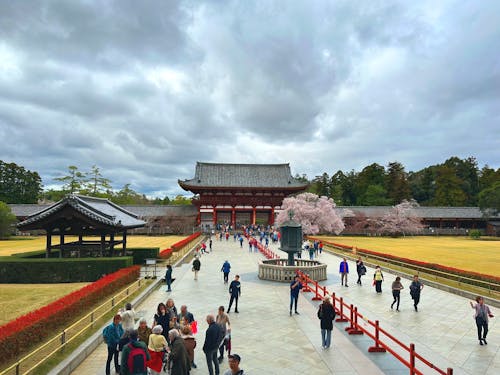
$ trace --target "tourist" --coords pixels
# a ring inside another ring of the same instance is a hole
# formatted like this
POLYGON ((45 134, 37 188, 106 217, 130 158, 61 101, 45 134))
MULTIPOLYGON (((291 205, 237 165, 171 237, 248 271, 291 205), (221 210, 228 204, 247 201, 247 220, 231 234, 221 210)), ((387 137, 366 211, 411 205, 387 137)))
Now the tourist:
POLYGON ((361 277, 362 276, 366 274, 366 268, 361 258, 360 256, 356 262, 356 269, 358 276, 357 284, 362 286, 361 277))
POLYGON ((419 280, 419 276, 414 274, 414 278, 410 286, 410 293, 412 298, 414 302, 414 309, 417 313, 418 309, 417 306, 420 300, 421 289, 422 290, 424 286, 422 282, 420 281, 419 280))
POLYGON ((216 317, 216 322, 219 326, 221 330, 221 336, 222 340, 219 344, 219 356, 218 358, 220 364, 223 360, 224 349, 228 349, 227 341, 226 340, 226 336, 231 330, 230 325, 230 321, 228 315, 224 311, 224 306, 219 306, 218 313, 216 317))
POLYGON ((213 315, 207 315, 206 320, 209 326, 206 331, 205 340, 203 347, 203 352, 205 353, 206 357, 207 366, 209 371, 209 375, 214 375, 214 365, 215 367, 215 375, 219 375, 220 372, 219 367, 219 363, 217 357, 217 352, 219 344, 220 332, 220 328, 216 323, 213 315))
POLYGON ((393 309, 394 304, 397 303, 396 306, 396 311, 399 311, 400 299, 400 291, 404 288, 401 282, 401 279, 398 275, 395 280, 392 284, 392 289, 393 299, 394 299, 391 305, 391 309, 393 309))
POLYGON ((485 304, 483 297, 479 296, 476 299, 476 304, 470 302, 471 307, 475 310, 474 318, 475 318, 477 329, 479 344, 482 345, 484 344, 487 345, 486 337, 488 332, 488 320, 494 316, 491 312, 489 307, 485 304))
POLYGON ((168 330, 169 328, 170 317, 167 311, 166 305, 164 303, 160 303, 157 308, 157 312, 154 316, 154 320, 152 326, 161 325, 164 336, 166 340, 168 330))
POLYGON ((339 272, 341 276, 341 285, 344 285, 345 282, 345 286, 348 287, 348 279, 349 267, 346 258, 344 257, 340 264, 339 268, 339 272))
POLYGON ((131 303, 127 303, 125 306, 125 310, 121 309, 120 313, 121 319, 122 317, 121 323, 124 330, 130 330, 134 329, 135 323, 135 316, 136 314, 133 308, 131 303))
POLYGON ((222 266, 221 271, 224 275, 224 284, 227 284, 231 266, 227 259, 225 261, 222 266))
POLYGON ((211 253, 212 251, 212 249, 213 241, 211 237, 209 240, 209 249, 211 253))
POLYGON ((201 266, 201 262, 197 256, 195 256, 195 258, 193 261, 192 266, 192 270, 194 273, 194 280, 198 280, 198 273, 200 270, 201 266))
POLYGON ((323 246, 324 246, 322 242, 323 241, 320 241, 318 246, 319 248, 319 254, 321 255, 323 250, 323 246))
POLYGON ((240 279, 239 275, 236 275, 234 280, 230 283, 229 290, 230 297, 229 306, 227 312, 229 313, 234 299, 235 302, 235 313, 239 313, 238 308, 238 302, 239 298, 241 295, 241 284, 239 280, 240 279))
POLYGON ((320 322, 322 342, 322 348, 325 349, 329 348, 331 344, 331 333, 333 329, 333 321, 335 318, 335 310, 332 304, 328 295, 326 295, 323 300, 323 303, 319 307, 317 315, 321 322, 320 322))
POLYGON ((244 240, 242 235, 240 233, 239 240, 240 244, 240 248, 244 247, 243 246, 243 242, 244 240))
POLYGON ((184 344, 186 348, 188 355, 189 361, 190 359, 191 368, 197 368, 197 366, 194 361, 194 350, 196 347, 197 343, 190 326, 188 325, 184 325, 181 330, 181 336, 184 341, 184 344))
POLYGON ((244 370, 240 369, 239 364, 240 366, 241 358, 238 354, 233 354, 228 356, 229 360, 229 369, 225 371, 223 375, 244 375, 244 370))
POLYGON ((170 371, 169 375, 189 375, 191 368, 191 363, 189 359, 188 353, 184 344, 184 341, 180 335, 179 331, 177 329, 173 329, 169 331, 169 337, 171 344, 171 349, 169 355, 170 371))
POLYGON ((147 322, 145 318, 141 318, 139 321, 139 325, 137 330, 139 336, 139 340, 147 344, 149 343, 149 337, 152 333, 152 329, 147 326, 147 322))
POLYGON ((376 266, 375 272, 374 274, 373 281, 377 293, 381 293, 382 291, 382 283, 384 280, 383 274, 380 268, 380 266, 376 266))
MULTIPOLYGON (((178 313, 173 299, 171 298, 169 298, 166 302, 166 310, 167 314, 169 317, 169 324, 173 324, 172 323, 173 318, 177 319, 178 313)), ((169 325, 169 330, 168 328, 167 332, 173 327, 169 325)), ((168 336, 167 339, 168 341, 168 336)))
POLYGON ((103 330, 103 339, 107 346, 107 352, 108 352, 106 364, 106 375, 110 375, 110 368, 111 360, 114 359, 115 371, 120 373, 120 367, 118 359, 119 353, 118 347, 120 340, 124 333, 124 331, 121 325, 121 316, 118 314, 113 317, 113 322, 109 325, 103 330))
POLYGON ((172 267, 169 263, 167 266, 165 277, 165 279, 167 286, 167 292, 171 292, 172 275, 173 269, 172 271, 172 267))
POLYGON ((302 284, 300 280, 299 276, 295 276, 294 280, 291 282, 290 287, 290 316, 292 316, 292 309, 293 303, 295 306, 295 314, 299 315, 297 308, 299 293, 300 289, 302 289, 302 284))
POLYGON ((188 325, 190 325, 195 320, 193 314, 187 310, 187 306, 182 304, 180 313, 178 316, 178 320, 181 326, 188 325))
POLYGON ((164 329, 161 325, 157 325, 153 327, 151 335, 149 336, 148 345, 148 350, 150 355, 150 359, 147 363, 147 367, 149 367, 153 375, 159 375, 162 370, 163 362, 168 346, 167 340, 164 334, 164 329))
POLYGON ((310 260, 313 260, 314 258, 315 253, 315 249, 311 246, 310 248, 309 246, 309 256, 310 260))
POLYGON ((130 343, 123 348, 122 356, 121 361, 121 375, 147 375, 148 372, 146 364, 150 359, 150 355, 145 343, 138 340, 138 333, 135 329, 130 332, 130 343))

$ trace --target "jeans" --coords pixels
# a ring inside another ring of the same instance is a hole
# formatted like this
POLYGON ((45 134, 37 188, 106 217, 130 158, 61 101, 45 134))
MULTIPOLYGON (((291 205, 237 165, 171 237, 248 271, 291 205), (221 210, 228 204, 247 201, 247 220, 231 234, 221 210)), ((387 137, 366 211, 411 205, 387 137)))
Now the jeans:
POLYGON ((377 293, 381 293, 382 291, 382 280, 376 280, 375 283, 375 288, 377 293))
POLYGON ((346 272, 342 273, 341 274, 341 285, 344 285, 344 282, 347 287, 348 277, 348 273, 344 273, 346 272))
POLYGON ((478 335, 478 339, 480 340, 482 339, 486 339, 486 338, 488 331, 488 322, 480 317, 477 317, 475 318, 476 322, 478 335))
POLYGON ((298 300, 298 296, 295 296, 291 295, 290 298, 290 313, 292 310, 293 303, 295 306, 295 312, 297 312, 297 306, 298 300))
POLYGON ((214 370, 212 365, 212 361, 215 366, 215 375, 219 375, 220 371, 219 368, 219 364, 217 356, 217 348, 216 348, 209 351, 205 352, 208 370, 210 375, 214 375, 214 370))
POLYGON ((321 329, 322 342, 322 346, 326 348, 329 348, 331 343, 331 330, 323 329, 321 329))
POLYGON ((393 290, 392 292, 394 300, 393 301, 391 305, 391 309, 395 303, 397 303, 396 308, 398 310, 399 310, 400 300, 400 290, 393 290))
POLYGON ((106 375, 109 375, 111 371, 110 370, 111 360, 114 358, 115 372, 119 372, 120 368, 118 359, 119 353, 117 346, 119 346, 117 344, 113 346, 107 346, 108 352, 108 354, 106 364, 106 375))
POLYGON ((167 287, 167 291, 171 291, 171 280, 172 282, 171 278, 167 278, 166 281, 167 287))

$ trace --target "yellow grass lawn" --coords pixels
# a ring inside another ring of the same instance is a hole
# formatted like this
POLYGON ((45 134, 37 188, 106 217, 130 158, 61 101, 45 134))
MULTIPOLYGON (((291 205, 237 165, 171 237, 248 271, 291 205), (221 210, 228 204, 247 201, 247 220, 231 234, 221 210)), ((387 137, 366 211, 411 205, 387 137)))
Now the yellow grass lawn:
POLYGON ((426 262, 435 263, 457 268, 496 276, 500 276, 500 241, 489 241, 473 240, 467 237, 434 237, 420 236, 399 238, 377 237, 353 237, 341 236, 337 237, 317 236, 325 240, 346 245, 354 246, 380 252, 426 262))
MULTIPOLYGON (((31 237, 20 239, 13 238, 9 240, 0 240, 0 256, 8 256, 15 253, 19 253, 40 250, 44 250, 46 245, 46 236, 41 236, 39 237, 31 237)), ((187 236, 127 236, 127 247, 159 247, 160 251, 185 238, 187 236)), ((52 241, 53 244, 59 244, 59 236, 53 236, 52 241)), ((77 240, 77 237, 66 237, 64 241, 68 242, 77 240)), ((86 238, 84 239, 89 239, 90 237, 86 238)), ((99 239, 96 236, 95 239, 99 239)))
POLYGON ((0 326, 20 316, 44 306, 88 284, 89 283, 67 283, 63 284, 0 284, 0 326))

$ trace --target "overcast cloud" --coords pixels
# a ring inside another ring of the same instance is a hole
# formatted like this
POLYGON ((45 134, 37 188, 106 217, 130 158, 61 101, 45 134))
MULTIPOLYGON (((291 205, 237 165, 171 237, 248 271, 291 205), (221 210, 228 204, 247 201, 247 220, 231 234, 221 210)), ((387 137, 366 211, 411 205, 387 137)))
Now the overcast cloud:
POLYGON ((454 157, 476 156, 480 166, 500 167, 500 1, 494 1, 307 1, 32 1, 0 1, 0 158, 39 172, 46 187, 54 184, 53 178, 63 175, 72 164, 84 171, 97 164, 116 189, 129 182, 134 190, 153 196, 184 194, 176 179, 193 178, 196 161, 239 163, 290 163, 294 173, 314 175, 361 168, 375 162, 383 165, 399 160, 409 172, 454 157))

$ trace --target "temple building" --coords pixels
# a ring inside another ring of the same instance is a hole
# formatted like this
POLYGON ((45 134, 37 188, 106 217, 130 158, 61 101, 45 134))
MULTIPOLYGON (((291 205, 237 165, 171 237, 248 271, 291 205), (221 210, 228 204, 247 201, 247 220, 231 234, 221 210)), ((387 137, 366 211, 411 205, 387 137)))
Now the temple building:
POLYGON ((309 185, 292 177, 289 164, 230 164, 197 162, 194 178, 178 182, 183 189, 192 192, 198 196, 192 200, 198 211, 196 222, 204 228, 218 224, 229 224, 234 227, 246 224, 274 224, 275 217, 280 210, 283 199, 292 194, 303 192, 309 185))

